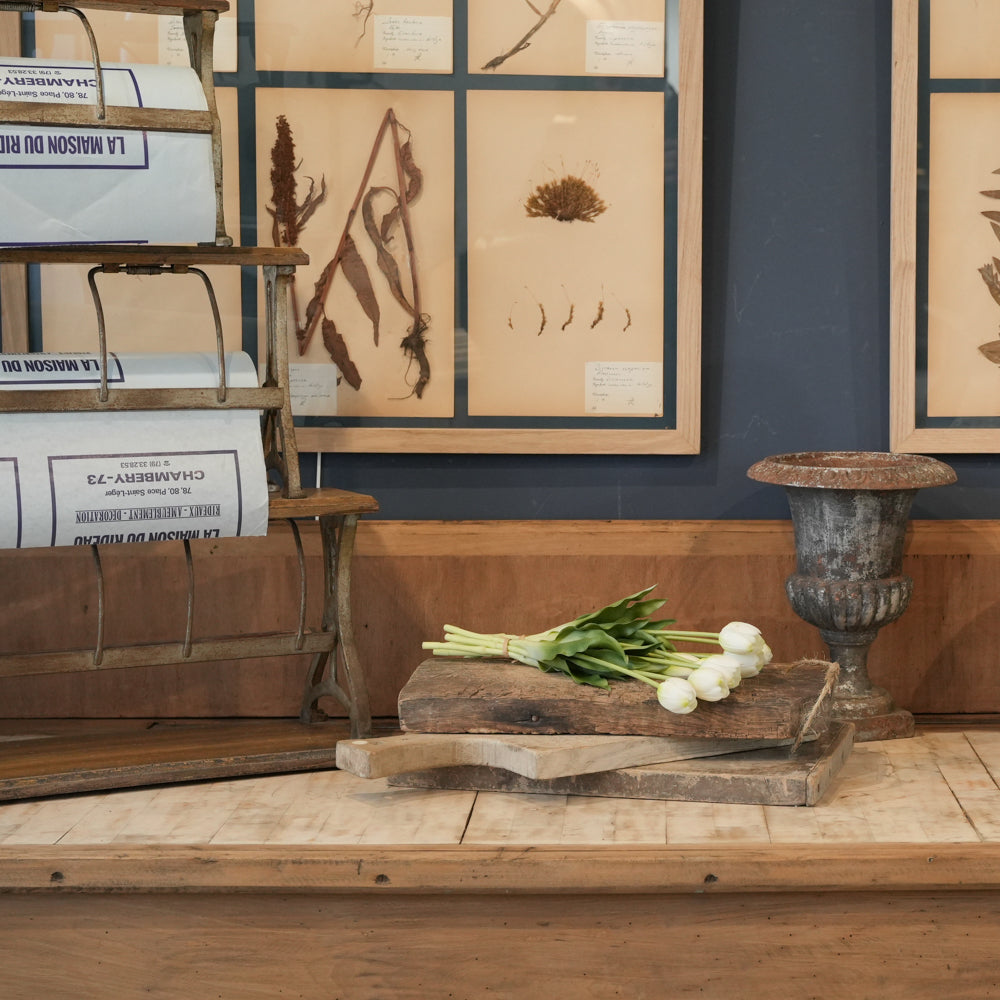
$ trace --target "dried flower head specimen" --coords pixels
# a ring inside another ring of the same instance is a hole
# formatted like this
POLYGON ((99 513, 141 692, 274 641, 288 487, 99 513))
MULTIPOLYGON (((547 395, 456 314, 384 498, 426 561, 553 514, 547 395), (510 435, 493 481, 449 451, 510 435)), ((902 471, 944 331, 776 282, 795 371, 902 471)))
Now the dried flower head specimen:
MULTIPOLYGON (((325 200, 327 193, 325 178, 321 178, 318 192, 313 178, 309 178, 309 189, 302 203, 298 201, 296 172, 298 168, 295 157, 295 146, 290 125, 284 115, 279 115, 276 121, 276 138, 271 151, 271 170, 272 200, 267 209, 272 218, 272 241, 275 246, 297 247, 306 223, 325 200)), ((295 274, 291 278, 291 302, 294 322, 298 330, 299 322, 297 299, 294 293, 295 274)))
POLYGON ((327 192, 325 178, 321 178, 320 190, 316 192, 315 181, 309 177, 309 190, 303 201, 298 204, 295 153, 295 148, 290 126, 285 116, 279 115, 276 122, 276 139, 271 152, 272 205, 266 209, 272 217, 272 240, 275 246, 299 246, 299 234, 318 206, 325 200, 327 192))
POLYGON ((534 36, 556 12, 562 0, 551 0, 548 9, 543 11, 529 0, 524 0, 539 19, 530 29, 515 45, 505 52, 493 58, 482 67, 483 70, 495 70, 508 59, 529 47, 534 36))
POLYGON ((375 252, 377 265, 390 295, 413 320, 400 343, 401 350, 418 369, 409 393, 420 398, 431 377, 425 335, 430 318, 421 310, 421 295, 410 208, 422 189, 423 174, 414 162, 410 132, 398 121, 391 107, 382 118, 357 194, 349 211, 335 254, 326 265, 316 282, 313 295, 306 307, 305 324, 296 330, 300 356, 305 352, 316 329, 320 327, 325 347, 349 383, 358 389, 361 379, 353 365, 353 378, 340 362, 347 356, 347 346, 333 319, 325 314, 326 300, 337 272, 342 273, 371 324, 374 343, 379 344, 381 314, 378 293, 351 230, 356 223, 359 209, 364 232, 375 252), (369 186, 378 156, 389 135, 397 186, 381 185, 369 186), (397 255, 405 261, 408 279, 404 279, 397 255), (406 142, 401 141, 400 130, 407 132, 406 142), (401 230, 403 240, 395 239, 401 230))
POLYGON ((538 185, 526 201, 524 206, 528 217, 546 217, 568 222, 577 221, 592 222, 606 210, 607 206, 594 189, 586 180, 574 175, 568 175, 559 179, 538 185))

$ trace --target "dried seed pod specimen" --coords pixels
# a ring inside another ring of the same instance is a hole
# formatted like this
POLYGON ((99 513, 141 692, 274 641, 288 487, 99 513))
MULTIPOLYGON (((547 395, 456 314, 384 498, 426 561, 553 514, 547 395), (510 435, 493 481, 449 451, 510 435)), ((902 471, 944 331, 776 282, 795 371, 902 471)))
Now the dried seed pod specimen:
POLYGON ((549 218, 568 222, 577 221, 592 222, 607 209, 607 205, 588 182, 576 175, 567 175, 558 180, 547 182, 537 186, 524 205, 527 216, 534 218, 549 218))

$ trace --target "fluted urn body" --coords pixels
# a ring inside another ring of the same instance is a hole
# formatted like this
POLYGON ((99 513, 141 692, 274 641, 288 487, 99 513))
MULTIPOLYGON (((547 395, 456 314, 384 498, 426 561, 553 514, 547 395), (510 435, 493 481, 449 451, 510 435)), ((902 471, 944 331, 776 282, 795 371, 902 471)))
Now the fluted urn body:
POLYGON ((786 591, 794 612, 818 629, 840 671, 833 707, 834 718, 854 722, 858 741, 910 736, 914 728, 912 713, 896 707, 888 690, 871 685, 866 656, 881 627, 901 617, 912 595, 912 579, 902 572, 905 533, 914 496, 922 488, 955 482, 956 475, 949 466, 926 456, 873 452, 801 452, 769 457, 751 467, 747 475, 759 481, 781 485, 786 489, 794 530, 797 560, 796 571, 786 580, 786 591))

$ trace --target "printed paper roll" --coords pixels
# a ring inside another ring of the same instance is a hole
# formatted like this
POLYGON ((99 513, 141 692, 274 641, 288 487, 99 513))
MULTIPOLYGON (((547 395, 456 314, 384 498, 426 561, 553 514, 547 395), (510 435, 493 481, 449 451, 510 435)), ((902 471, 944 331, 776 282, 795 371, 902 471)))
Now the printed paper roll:
MULTIPOLYGON (((268 495, 258 411, 237 410, 201 411, 0 414, 0 549, 264 535, 267 529, 268 495)), ((218 360, 211 354, 109 355, 109 384, 129 388, 217 386, 218 360)), ((100 360, 97 354, 0 355, 0 389, 48 389, 93 387, 100 384, 100 360)), ((258 382, 252 361, 245 353, 227 355, 227 383, 234 387, 256 387, 258 382)))
MULTIPOLYGON (((60 126, 0 125, 0 194, 4 208, 0 221, 0 245, 102 242, 163 243, 213 242, 215 237, 215 194, 211 139, 207 134, 145 132, 60 126)), ((206 110, 205 94, 193 68, 176 66, 109 64, 101 67, 107 105, 206 110)), ((86 62, 0 58, 0 101, 96 103, 96 77, 93 67, 86 62)))

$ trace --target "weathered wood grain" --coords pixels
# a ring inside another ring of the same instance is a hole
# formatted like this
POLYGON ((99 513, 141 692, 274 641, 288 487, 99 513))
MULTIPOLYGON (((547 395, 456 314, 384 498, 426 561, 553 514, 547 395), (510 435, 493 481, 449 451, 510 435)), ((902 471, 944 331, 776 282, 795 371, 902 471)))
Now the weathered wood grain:
POLYGON ((398 786, 530 793, 535 794, 599 796, 618 798, 752 804, 780 806, 813 806, 819 802, 850 755, 853 743, 853 726, 838 723, 815 741, 803 745, 793 753, 787 748, 754 749, 718 757, 695 759, 538 780, 495 767, 473 766, 449 767, 390 776, 389 783, 398 786))
MULTIPOLYGON (((400 690, 422 660, 421 641, 438 638, 446 620, 480 631, 535 631, 653 583, 668 603, 664 611, 686 627, 717 628, 730 619, 750 620, 761 627, 780 661, 827 655, 817 630, 794 615, 785 596, 784 580, 796 567, 791 525, 786 521, 384 521, 361 519, 352 569, 355 631, 375 716, 394 716, 400 690)), ((1000 631, 1000 521, 915 521, 908 530, 904 570, 914 578, 913 602, 900 620, 881 630, 868 656, 872 681, 888 689, 898 704, 920 715, 986 716, 1000 713, 1000 672, 992 668, 995 637, 1000 631)), ((292 659, 231 661, 207 665, 141 667, 95 676, 78 674, 0 679, 0 713, 11 718, 298 716, 308 661, 292 659)), ((274 523, 268 537, 193 544, 197 578, 196 636, 281 630, 297 619, 298 567, 289 530, 274 523)), ((7 652, 86 647, 94 640, 96 601, 90 552, 40 549, 0 553, 0 649, 7 652)), ((107 584, 108 642, 170 642, 184 636, 186 573, 180 545, 108 546, 102 553, 107 584)), ((318 525, 302 523, 309 576, 310 623, 315 623, 322 578, 318 525)))
POLYGON ((506 735, 405 733, 400 735, 364 740, 344 740, 337 744, 336 759, 339 768, 364 778, 379 778, 409 772, 441 768, 479 766, 511 772, 532 779, 546 779, 605 771, 654 763, 733 754, 781 744, 790 745, 792 740, 720 740, 676 737, 551 735, 547 736, 510 736, 506 735))
POLYGON ((95 734, 5 741, 0 759, 0 801, 225 777, 334 768, 337 740, 347 735, 348 727, 341 723, 308 726, 298 722, 276 720, 234 724, 221 721, 187 726, 154 726, 143 732, 101 732, 95 734))
POLYGON ((696 711, 683 716, 668 712, 659 705, 654 687, 634 682, 611 683, 607 690, 574 683, 569 677, 506 661, 430 659, 422 662, 402 690, 398 702, 400 726, 404 731, 428 733, 605 734, 691 737, 722 739, 785 739, 797 737, 808 714, 822 695, 831 664, 817 660, 792 664, 770 664, 761 674, 742 683, 720 702, 700 702, 696 711))

